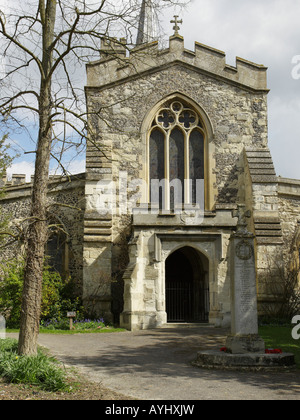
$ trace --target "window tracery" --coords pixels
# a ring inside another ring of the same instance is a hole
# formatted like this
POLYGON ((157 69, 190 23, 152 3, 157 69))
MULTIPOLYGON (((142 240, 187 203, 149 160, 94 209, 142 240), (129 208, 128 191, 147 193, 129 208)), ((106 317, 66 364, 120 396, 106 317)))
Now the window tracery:
POLYGON ((195 110, 178 100, 176 100, 164 105, 156 114, 152 122, 149 140, 149 168, 150 202, 154 202, 159 203, 160 208, 171 209, 182 206, 184 204, 194 204, 198 203, 197 196, 199 181, 204 180, 204 158, 205 136, 204 127, 200 117, 195 110))

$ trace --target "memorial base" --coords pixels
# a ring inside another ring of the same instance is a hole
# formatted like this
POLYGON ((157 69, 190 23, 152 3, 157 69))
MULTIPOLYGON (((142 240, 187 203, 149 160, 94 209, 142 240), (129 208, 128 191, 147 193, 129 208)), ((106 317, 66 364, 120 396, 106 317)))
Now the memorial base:
POLYGON ((257 353, 239 354, 233 354, 222 352, 219 350, 208 350, 206 351, 198 352, 196 360, 192 362, 193 366, 201 368, 223 370, 254 371, 252 372, 261 371, 288 371, 296 369, 295 360, 294 355, 290 353, 274 354, 257 353))
POLYGON ((265 349, 265 344, 263 339, 259 335, 255 334, 251 334, 247 335, 231 335, 227 337, 226 343, 226 347, 228 352, 234 354, 260 353, 264 353, 265 349))

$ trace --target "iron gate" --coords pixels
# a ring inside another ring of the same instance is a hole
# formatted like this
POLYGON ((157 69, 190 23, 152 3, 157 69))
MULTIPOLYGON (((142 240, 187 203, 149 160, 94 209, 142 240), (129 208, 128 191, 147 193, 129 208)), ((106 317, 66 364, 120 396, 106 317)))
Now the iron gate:
POLYGON ((209 308, 209 288, 203 286, 198 289, 198 293, 195 296, 193 284, 186 281, 168 281, 166 285, 166 302, 167 322, 208 322, 209 308))
POLYGON ((183 281, 181 282, 175 281, 173 282, 168 282, 166 290, 166 306, 168 321, 174 322, 178 322, 191 321, 192 315, 192 290, 191 284, 183 281))

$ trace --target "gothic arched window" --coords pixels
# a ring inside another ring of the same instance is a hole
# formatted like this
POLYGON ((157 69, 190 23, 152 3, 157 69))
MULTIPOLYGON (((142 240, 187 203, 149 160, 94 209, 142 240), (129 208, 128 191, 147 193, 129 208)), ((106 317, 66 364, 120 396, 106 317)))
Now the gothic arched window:
POLYGON ((69 250, 67 229, 62 223, 59 217, 53 215, 49 221, 48 231, 49 237, 45 247, 45 251, 47 266, 49 266, 50 270, 59 273, 63 279, 67 279, 69 275, 69 250))
POLYGON ((153 120, 149 140, 149 170, 150 202, 158 204, 160 208, 173 210, 176 208, 182 208, 182 204, 200 204, 200 195, 204 195, 204 174, 205 170, 204 153, 204 143, 205 135, 202 122, 198 114, 190 107, 179 101, 173 101, 164 106, 158 111, 153 120))

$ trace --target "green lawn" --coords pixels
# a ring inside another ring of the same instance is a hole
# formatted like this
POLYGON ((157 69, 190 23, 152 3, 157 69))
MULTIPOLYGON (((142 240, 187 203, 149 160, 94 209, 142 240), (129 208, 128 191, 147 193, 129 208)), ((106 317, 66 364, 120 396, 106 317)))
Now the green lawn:
MULTIPOLYGON (((106 333, 123 332, 127 330, 121 328, 107 327, 109 328, 96 329, 76 330, 65 330, 59 329, 55 330, 43 328, 40 328, 40 333, 43 334, 77 334, 98 333, 106 333)), ((6 329, 7 334, 8 333, 19 333, 19 329, 6 329)))
POLYGON ((260 326, 259 329, 259 333, 261 337, 265 340, 266 348, 280 348, 282 351, 292 353, 295 355, 295 360, 298 368, 300 368, 300 340, 294 340, 292 337, 292 327, 280 326, 260 326))
POLYGON ((45 333, 48 334, 78 334, 97 333, 106 333, 123 332, 127 330, 120 328, 108 327, 106 328, 97 329, 75 330, 52 330, 41 328, 40 331, 41 334, 45 333))

